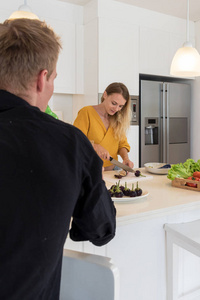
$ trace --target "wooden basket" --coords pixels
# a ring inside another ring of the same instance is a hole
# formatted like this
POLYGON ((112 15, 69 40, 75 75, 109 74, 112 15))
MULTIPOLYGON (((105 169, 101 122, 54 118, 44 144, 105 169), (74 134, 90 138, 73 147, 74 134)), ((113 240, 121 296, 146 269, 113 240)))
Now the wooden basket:
POLYGON ((187 189, 195 191, 200 191, 200 181, 191 180, 187 179, 175 178, 172 182, 172 186, 176 186, 175 187, 187 189), (191 183, 198 185, 195 187, 191 187, 186 185, 187 181, 189 183, 191 183))

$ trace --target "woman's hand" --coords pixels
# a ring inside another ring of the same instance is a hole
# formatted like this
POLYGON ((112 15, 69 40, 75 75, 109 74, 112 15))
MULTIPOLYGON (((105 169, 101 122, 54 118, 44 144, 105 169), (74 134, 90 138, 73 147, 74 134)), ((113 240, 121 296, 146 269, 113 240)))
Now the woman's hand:
POLYGON ((123 164, 124 164, 130 167, 131 168, 135 167, 134 166, 134 163, 133 162, 129 160, 128 153, 128 152, 126 148, 121 148, 119 151, 119 153, 123 160, 123 164))
POLYGON ((99 156, 101 158, 105 160, 109 160, 110 159, 110 155, 109 153, 105 148, 98 144, 95 144, 93 145, 94 149, 99 156))
POLYGON ((123 164, 124 164, 130 167, 131 168, 135 167, 134 166, 134 163, 133 162, 128 159, 130 158, 127 158, 123 160, 123 164))

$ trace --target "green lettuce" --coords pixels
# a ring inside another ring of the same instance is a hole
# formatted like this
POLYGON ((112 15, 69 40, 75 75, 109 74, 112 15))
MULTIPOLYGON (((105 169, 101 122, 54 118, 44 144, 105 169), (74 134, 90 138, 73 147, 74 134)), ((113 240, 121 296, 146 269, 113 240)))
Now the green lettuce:
POLYGON ((200 171, 200 158, 196 163, 192 158, 191 160, 190 158, 185 161, 187 162, 171 165, 171 169, 168 171, 168 175, 167 178, 171 180, 173 180, 176 178, 183 178, 185 179, 193 175, 193 172, 198 171, 200 171))
POLYGON ((185 163, 183 163, 184 166, 187 171, 188 172, 192 173, 196 171, 200 171, 200 161, 199 159, 196 163, 193 159, 187 159, 185 163))

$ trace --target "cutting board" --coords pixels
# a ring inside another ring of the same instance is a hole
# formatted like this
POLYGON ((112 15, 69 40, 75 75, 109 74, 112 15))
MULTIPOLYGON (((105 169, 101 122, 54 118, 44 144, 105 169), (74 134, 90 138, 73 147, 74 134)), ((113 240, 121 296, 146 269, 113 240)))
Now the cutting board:
POLYGON ((133 174, 135 173, 128 173, 128 175, 119 179, 114 177, 115 174, 119 174, 118 173, 117 171, 107 171, 103 172, 103 177, 104 181, 110 183, 114 184, 120 180, 120 182, 122 185, 126 183, 125 182, 129 183, 133 183, 139 181, 137 182, 142 181, 154 179, 152 175, 147 175, 145 174, 146 177, 141 177, 143 176, 137 177, 133 174))

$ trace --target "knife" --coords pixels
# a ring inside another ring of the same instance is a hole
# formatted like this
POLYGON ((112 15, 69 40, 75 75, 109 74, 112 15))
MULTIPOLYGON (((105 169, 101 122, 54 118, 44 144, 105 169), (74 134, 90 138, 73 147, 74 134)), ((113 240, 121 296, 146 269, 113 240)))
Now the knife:
POLYGON ((133 169, 126 165, 122 163, 121 163, 113 158, 111 156, 110 159, 111 163, 121 168, 126 171, 133 172, 134 174, 135 171, 133 169))

